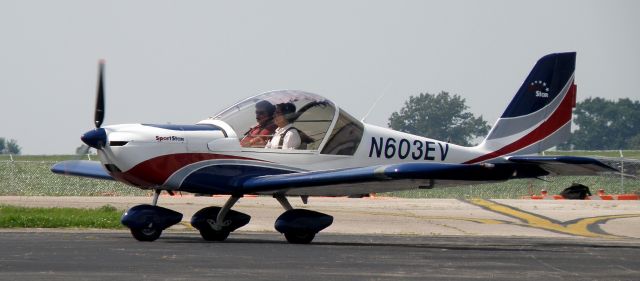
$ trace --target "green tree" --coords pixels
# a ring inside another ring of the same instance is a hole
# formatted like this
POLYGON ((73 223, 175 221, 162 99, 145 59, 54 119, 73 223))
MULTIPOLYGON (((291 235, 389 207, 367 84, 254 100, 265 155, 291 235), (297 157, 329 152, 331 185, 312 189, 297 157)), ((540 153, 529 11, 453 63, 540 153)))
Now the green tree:
POLYGON ((0 154, 16 154, 16 155, 21 153, 21 148, 17 143, 16 139, 11 139, 7 142, 5 138, 0 138, 0 154))
POLYGON ((636 150, 640 150, 640 134, 638 134, 628 140, 626 149, 636 150))
POLYGON ((448 140, 453 143, 461 145, 470 146, 473 139, 486 135, 490 127, 485 120, 481 116, 476 118, 472 113, 467 112, 468 106, 465 105, 465 100, 458 95, 452 95, 447 92, 443 91, 436 95, 427 93, 422 93, 417 96, 410 96, 408 101, 405 101, 404 107, 398 112, 394 112, 389 119, 388 126, 393 129, 404 132, 440 140, 448 140))
POLYGON ((608 150, 609 149, 638 149, 640 145, 640 102, 631 100, 627 98, 620 99, 616 102, 597 97, 598 98, 589 98, 581 102, 576 105, 574 122, 577 126, 568 143, 575 149, 583 150, 590 149, 608 150))
POLYGON ((16 140, 14 139, 12 139, 7 142, 7 149, 10 154, 21 154, 21 147, 18 145, 16 140))

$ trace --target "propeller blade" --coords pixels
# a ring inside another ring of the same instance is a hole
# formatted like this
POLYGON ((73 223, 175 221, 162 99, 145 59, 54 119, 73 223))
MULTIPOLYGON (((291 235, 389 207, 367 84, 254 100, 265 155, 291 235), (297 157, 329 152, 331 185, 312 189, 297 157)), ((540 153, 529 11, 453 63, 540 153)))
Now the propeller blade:
POLYGON ((86 145, 83 145, 77 149, 76 154, 77 155, 80 157, 85 156, 88 154, 89 154, 91 147, 86 145))
POLYGON ((104 68, 105 64, 104 60, 100 60, 99 65, 99 73, 97 91, 95 114, 94 122, 96 126, 96 128, 100 128, 104 119, 105 110, 104 97, 104 68))

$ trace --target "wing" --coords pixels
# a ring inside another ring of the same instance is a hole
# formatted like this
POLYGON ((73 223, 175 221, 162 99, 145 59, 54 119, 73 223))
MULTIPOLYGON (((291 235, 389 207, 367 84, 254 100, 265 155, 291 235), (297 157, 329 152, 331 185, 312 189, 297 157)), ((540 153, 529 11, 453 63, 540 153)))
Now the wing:
POLYGON ((248 179, 241 184, 243 192, 250 193, 284 193, 292 195, 346 195, 388 191, 415 188, 419 186, 428 187, 476 184, 486 182, 496 182, 519 178, 534 178, 551 175, 596 175, 602 173, 618 171, 593 158, 560 156, 554 157, 537 156, 533 157, 514 156, 503 159, 501 163, 461 164, 433 163, 409 163, 363 167, 346 169, 308 172, 279 175, 261 176, 248 179))
POLYGON ((99 179, 114 180, 108 173, 104 168, 101 163, 96 161, 80 160, 70 160, 68 161, 64 161, 54 164, 51 169, 52 172, 60 174, 77 176, 93 178, 99 179))

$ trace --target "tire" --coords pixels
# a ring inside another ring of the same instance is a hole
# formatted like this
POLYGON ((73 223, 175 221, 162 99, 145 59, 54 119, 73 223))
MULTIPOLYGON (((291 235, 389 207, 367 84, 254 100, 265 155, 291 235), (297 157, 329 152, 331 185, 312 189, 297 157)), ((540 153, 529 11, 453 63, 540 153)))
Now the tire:
POLYGON ((222 241, 226 240, 230 233, 229 231, 216 231, 212 229, 208 228, 204 228, 199 230, 200 233, 203 239, 207 241, 222 241))
POLYGON ((309 232, 288 232, 284 233, 285 237, 289 243, 296 244, 307 244, 311 243, 315 236, 315 233, 309 232))
POLYGON ((133 229, 130 229, 131 233, 136 240, 146 242, 151 242, 157 240, 160 236, 162 232, 162 230, 153 228, 149 228, 135 229, 131 228, 133 229))

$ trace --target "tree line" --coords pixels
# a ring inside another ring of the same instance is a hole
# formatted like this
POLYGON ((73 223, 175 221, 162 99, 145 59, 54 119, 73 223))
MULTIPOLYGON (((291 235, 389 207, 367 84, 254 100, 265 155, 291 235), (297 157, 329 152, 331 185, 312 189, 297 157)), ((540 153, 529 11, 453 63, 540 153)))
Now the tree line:
MULTIPOLYGON (((468 110, 465 99, 458 95, 442 91, 438 94, 422 93, 416 96, 410 96, 401 109, 393 113, 388 120, 388 126, 393 129, 440 140, 447 140, 453 143, 467 146, 474 145, 474 141, 480 141, 488 133, 490 126, 481 115, 477 117, 468 110)), ((562 150, 610 150, 627 149, 635 150, 640 149, 640 102, 626 98, 615 101, 597 97, 586 99, 577 103, 573 113, 574 130, 571 134, 570 139, 556 148, 562 150)))
POLYGON ((560 149, 593 150, 597 150, 640 149, 640 102, 626 98, 613 101, 597 97, 595 98, 589 98, 577 103, 574 113, 574 117, 573 121, 577 128, 573 131, 569 140, 558 147, 560 149))

